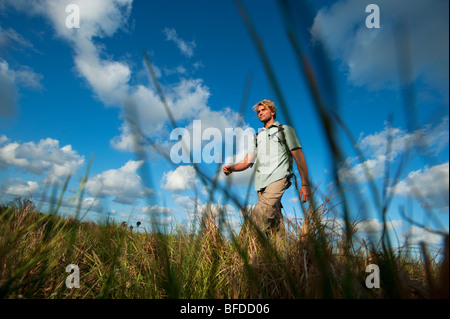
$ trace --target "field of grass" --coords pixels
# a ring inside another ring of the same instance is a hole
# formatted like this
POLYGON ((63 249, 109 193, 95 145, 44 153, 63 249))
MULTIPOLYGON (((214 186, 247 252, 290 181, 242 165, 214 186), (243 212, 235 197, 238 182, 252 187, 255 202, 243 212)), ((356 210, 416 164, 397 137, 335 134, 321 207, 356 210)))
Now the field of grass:
MULTIPOLYGON (((358 222, 350 220, 351 213, 346 201, 344 187, 338 177, 338 166, 346 161, 339 133, 343 133, 353 146, 362 164, 365 160, 348 128, 339 116, 331 72, 322 51, 308 53, 303 50, 301 34, 296 25, 297 20, 287 1, 279 0, 279 5, 300 73, 306 80, 330 152, 331 172, 338 193, 343 194, 339 217, 345 222, 341 230, 329 229, 330 197, 318 200, 316 195, 300 220, 285 220, 286 228, 285 240, 277 246, 257 229, 244 211, 244 221, 239 233, 225 221, 223 208, 213 202, 214 194, 218 192, 241 209, 248 206, 231 196, 226 188, 217 183, 218 174, 210 176, 193 163, 198 176, 211 192, 211 206, 202 209, 190 232, 177 228, 162 232, 156 227, 148 230, 136 225, 118 224, 112 221, 101 224, 79 221, 83 213, 78 206, 74 218, 62 218, 56 213, 62 204, 56 200, 51 211, 40 212, 30 200, 22 199, 0 206, 0 298, 115 298, 143 298, 147 299, 176 298, 202 299, 241 298, 449 298, 449 239, 446 233, 440 251, 431 251, 425 246, 394 249, 387 235, 388 208, 395 193, 385 191, 396 183, 409 152, 401 159, 402 165, 393 173, 386 164, 386 182, 380 192, 372 181, 368 168, 364 167, 369 185, 369 197, 360 199, 360 204, 371 200, 378 211, 370 212, 381 217, 384 229, 382 237, 376 242, 363 240, 358 231, 358 222), (67 288, 66 279, 72 275, 65 271, 68 265, 77 265, 79 272, 79 288, 67 288), (365 271, 368 265, 377 265, 379 270, 379 288, 367 288, 366 281, 373 273, 365 271)), ((236 0, 238 9, 254 43, 278 103, 279 110, 288 120, 287 125, 296 126, 262 42, 242 3, 236 0)), ((153 147, 170 162, 168 154, 141 132, 137 115, 131 101, 123 107, 128 111, 127 122, 138 143, 153 147)), ((144 51, 144 60, 152 81, 165 107, 172 128, 178 127, 167 104, 148 56, 144 51)), ((141 175, 144 185, 151 188, 150 163, 141 147, 137 147, 136 158, 145 162, 141 175)), ((415 123, 413 105, 405 98, 404 110, 408 124, 415 123)), ((250 83, 247 83, 242 102, 242 109, 246 107, 250 83)), ((84 180, 73 201, 82 200, 84 180)), ((308 12, 306 2, 300 2, 298 14, 308 12)), ((388 141, 387 158, 392 141, 388 141)))
POLYGON ((248 223, 240 234, 225 235, 219 228, 220 209, 214 207, 204 211, 195 231, 188 234, 176 229, 167 234, 137 231, 124 224, 107 223, 100 225, 38 212, 31 201, 20 200, 4 206, 0 212, 0 298, 190 298, 400 298, 448 298, 448 236, 441 258, 433 258, 424 250, 421 260, 398 252, 373 249, 345 236, 333 236, 325 231, 320 220, 325 212, 322 205, 315 211, 309 212, 311 217, 308 223, 287 226, 286 243, 275 248, 248 223), (376 264, 379 268, 380 288, 366 288, 366 279, 370 274, 365 271, 368 264, 376 264), (67 288, 66 280, 70 274, 65 269, 70 263, 79 267, 79 288, 67 288))

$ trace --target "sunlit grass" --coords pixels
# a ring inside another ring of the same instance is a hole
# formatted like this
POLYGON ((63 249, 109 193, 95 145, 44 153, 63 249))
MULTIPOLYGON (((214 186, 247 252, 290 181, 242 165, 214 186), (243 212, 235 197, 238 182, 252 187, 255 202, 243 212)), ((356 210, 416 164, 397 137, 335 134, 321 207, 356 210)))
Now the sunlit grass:
POLYGON ((441 281, 448 266, 448 242, 444 258, 415 259, 403 254, 385 254, 381 251, 375 251, 355 241, 348 248, 348 238, 327 233, 322 218, 329 213, 324 205, 312 214, 308 225, 289 220, 284 244, 279 247, 272 246, 270 241, 265 243, 253 232, 252 227, 245 227, 238 235, 231 230, 231 236, 226 236, 217 227, 221 207, 212 206, 203 211, 195 231, 187 233, 177 228, 166 234, 133 231, 129 226, 113 223, 96 224, 41 213, 36 210, 32 202, 24 200, 11 203, 3 207, 0 216, 0 297, 5 298, 424 298, 445 296, 445 282, 441 281), (365 282, 368 275, 365 268, 369 264, 377 264, 380 268, 380 288, 367 289, 365 282), (80 273, 80 288, 67 288, 65 282, 69 274, 64 271, 68 264, 78 265, 80 273))
MULTIPOLYGON (((376 241, 367 240, 358 230, 358 221, 352 219, 344 187, 338 177, 338 168, 345 158, 336 132, 339 127, 353 143, 352 137, 334 104, 329 106, 319 82, 332 83, 331 76, 325 65, 326 61, 316 57, 322 65, 321 72, 314 68, 311 57, 302 50, 301 40, 293 27, 295 23, 288 2, 279 0, 279 4, 300 72, 305 78, 321 124, 332 159, 332 173, 338 194, 313 195, 309 206, 299 206, 297 218, 289 219, 285 217, 285 237, 282 243, 276 245, 256 228, 246 202, 232 195, 228 186, 218 183, 219 166, 215 175, 206 174, 198 164, 193 165, 201 181, 210 191, 208 205, 196 211, 189 232, 175 224, 169 229, 162 229, 156 219, 150 228, 131 229, 129 225, 109 221, 101 223, 82 222, 81 218, 88 212, 81 210, 86 175, 71 203, 62 202, 68 179, 59 196, 52 196, 49 211, 39 211, 30 200, 20 200, 2 205, 0 213, 0 297, 5 298, 433 298, 448 298, 448 271, 449 250, 448 235, 443 237, 444 244, 439 252, 429 251, 423 244, 418 252, 409 246, 394 249, 386 230, 388 208, 393 195, 379 191, 374 183, 369 183, 370 195, 360 201, 373 200, 384 227, 383 235, 376 241), (243 216, 242 225, 230 225, 223 207, 213 201, 216 192, 238 207, 243 216), (80 288, 67 288, 65 282, 68 275, 65 271, 68 264, 78 265, 80 273, 80 288), (380 288, 368 288, 366 266, 376 264, 380 270, 380 288), (74 217, 64 219, 57 214, 67 204, 65 211, 75 209, 74 217), (334 196, 341 196, 338 207, 330 206, 334 196)), ((278 106, 290 125, 296 128, 295 117, 291 116, 273 67, 255 27, 241 2, 236 1, 240 13, 253 41, 278 102, 278 106)), ((145 187, 152 188, 151 166, 142 146, 152 147, 170 163, 168 154, 142 132, 132 101, 126 101, 127 122, 136 140, 136 157, 146 163, 140 173, 145 187)), ((177 127, 146 53, 144 51, 144 61, 157 92, 166 109, 168 121, 173 128, 177 127)), ((250 75, 244 93, 241 110, 245 108, 251 81, 250 75)), ((385 176, 393 176, 395 182, 402 167, 392 174, 387 166, 385 176)), ((360 162, 364 162, 363 154, 354 146, 360 162)), ((146 200, 153 204, 155 199, 150 196, 146 200)), ((365 174, 371 174, 366 167, 365 174)))

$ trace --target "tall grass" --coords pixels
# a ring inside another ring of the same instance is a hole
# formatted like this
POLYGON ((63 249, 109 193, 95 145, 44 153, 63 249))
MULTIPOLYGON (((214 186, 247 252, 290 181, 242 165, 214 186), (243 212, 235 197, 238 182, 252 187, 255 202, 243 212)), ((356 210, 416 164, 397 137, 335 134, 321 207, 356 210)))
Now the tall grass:
POLYGON ((0 214, 0 297, 5 298, 424 298, 448 296, 448 237, 443 259, 439 261, 424 250, 427 257, 422 261, 399 255, 394 258, 379 251, 374 250, 353 238, 348 239, 344 233, 336 236, 327 230, 323 219, 330 214, 329 207, 322 205, 310 212, 312 217, 307 224, 292 220, 287 220, 286 241, 280 246, 267 246, 258 239, 251 227, 243 226, 240 233, 227 236, 218 228, 221 207, 213 206, 205 208, 194 230, 186 234, 179 227, 166 234, 136 231, 127 225, 108 222, 97 224, 40 213, 31 201, 20 200, 2 207, 0 214), (373 263, 380 267, 380 288, 367 289, 365 282, 367 277, 366 266, 373 263), (64 271, 69 263, 79 266, 80 288, 67 288, 65 279, 70 275, 64 271), (351 249, 346 248, 349 241, 354 241, 351 249))
MULTIPOLYGON (((215 175, 208 174, 197 164, 193 164, 200 179, 210 190, 210 204, 200 208, 189 233, 174 225, 172 229, 160 229, 157 219, 150 230, 137 231, 128 225, 109 221, 97 224, 40 212, 31 201, 23 200, 4 204, 0 212, 0 297, 5 298, 435 298, 448 298, 448 282, 449 240, 446 234, 442 251, 433 254, 423 244, 419 253, 422 258, 393 249, 386 229, 388 208, 393 195, 380 191, 370 183, 371 194, 384 225, 384 233, 379 243, 359 237, 358 222, 352 219, 344 187, 338 177, 338 168, 345 158, 336 133, 339 127, 352 142, 352 136, 339 114, 330 70, 320 50, 313 57, 302 49, 302 31, 296 27, 299 21, 292 13, 298 11, 307 17, 308 8, 304 2, 298 2, 298 7, 292 10, 290 1, 278 1, 301 75, 305 77, 325 134, 332 159, 336 193, 329 193, 322 196, 315 192, 308 207, 298 205, 301 218, 285 219, 285 239, 276 244, 256 227, 251 218, 251 210, 247 209, 247 199, 243 202, 229 191, 229 186, 218 183, 219 166, 215 175), (243 224, 236 228, 227 221, 225 207, 212 202, 217 192, 224 195, 226 202, 232 201, 243 213, 243 224), (68 275, 65 270, 70 263, 79 266, 80 288, 67 288, 65 282, 68 275), (380 288, 366 288, 368 274, 365 267, 374 263, 380 268, 380 288), (331 202, 336 195, 341 201, 337 208, 331 202), (343 216, 344 226, 336 227, 340 219, 336 216, 343 216)), ((235 1, 266 71, 267 77, 276 96, 280 109, 291 126, 295 126, 276 74, 250 16, 241 2, 235 1)), ((168 154, 143 133, 132 101, 126 101, 127 123, 136 139, 136 157, 149 163, 142 145, 153 147, 171 164, 168 154)), ((144 60, 152 81, 165 107, 170 124, 173 128, 177 126, 154 72, 148 56, 144 51, 144 60)), ((152 188, 151 166, 144 165, 140 175, 146 187, 152 188)), ((250 76, 243 95, 242 108, 246 105, 251 80, 250 76)), ((52 212, 59 211, 66 183, 59 200, 54 200, 52 212)), ((84 186, 82 181, 79 191, 72 201, 81 203, 84 186)), ((362 164, 365 158, 355 145, 355 149, 362 164)), ((84 215, 77 206, 75 217, 84 215)), ((150 196, 146 199, 153 205, 156 199, 150 196)), ((391 175, 387 166, 386 177, 391 175)), ((393 175, 398 177, 400 170, 393 175)))

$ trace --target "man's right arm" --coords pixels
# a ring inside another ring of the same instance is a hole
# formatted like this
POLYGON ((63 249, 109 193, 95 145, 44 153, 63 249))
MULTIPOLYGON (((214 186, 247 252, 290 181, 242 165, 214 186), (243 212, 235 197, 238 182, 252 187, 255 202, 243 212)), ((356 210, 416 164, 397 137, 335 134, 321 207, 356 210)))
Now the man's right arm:
POLYGON ((243 160, 235 164, 231 165, 225 165, 223 168, 223 174, 228 175, 236 171, 241 171, 245 170, 251 166, 254 163, 255 155, 251 154, 247 154, 243 160))

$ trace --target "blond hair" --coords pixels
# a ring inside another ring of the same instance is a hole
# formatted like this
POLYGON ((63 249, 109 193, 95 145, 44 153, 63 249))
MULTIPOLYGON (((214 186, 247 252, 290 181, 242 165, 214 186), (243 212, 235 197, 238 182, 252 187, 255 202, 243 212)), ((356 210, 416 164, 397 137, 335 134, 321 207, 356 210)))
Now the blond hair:
POLYGON ((269 108, 269 110, 275 113, 273 117, 276 118, 276 111, 277 113, 276 107, 274 103, 275 102, 269 101, 271 100, 264 99, 253 106, 252 109, 257 112, 257 108, 262 105, 268 108, 269 108))

